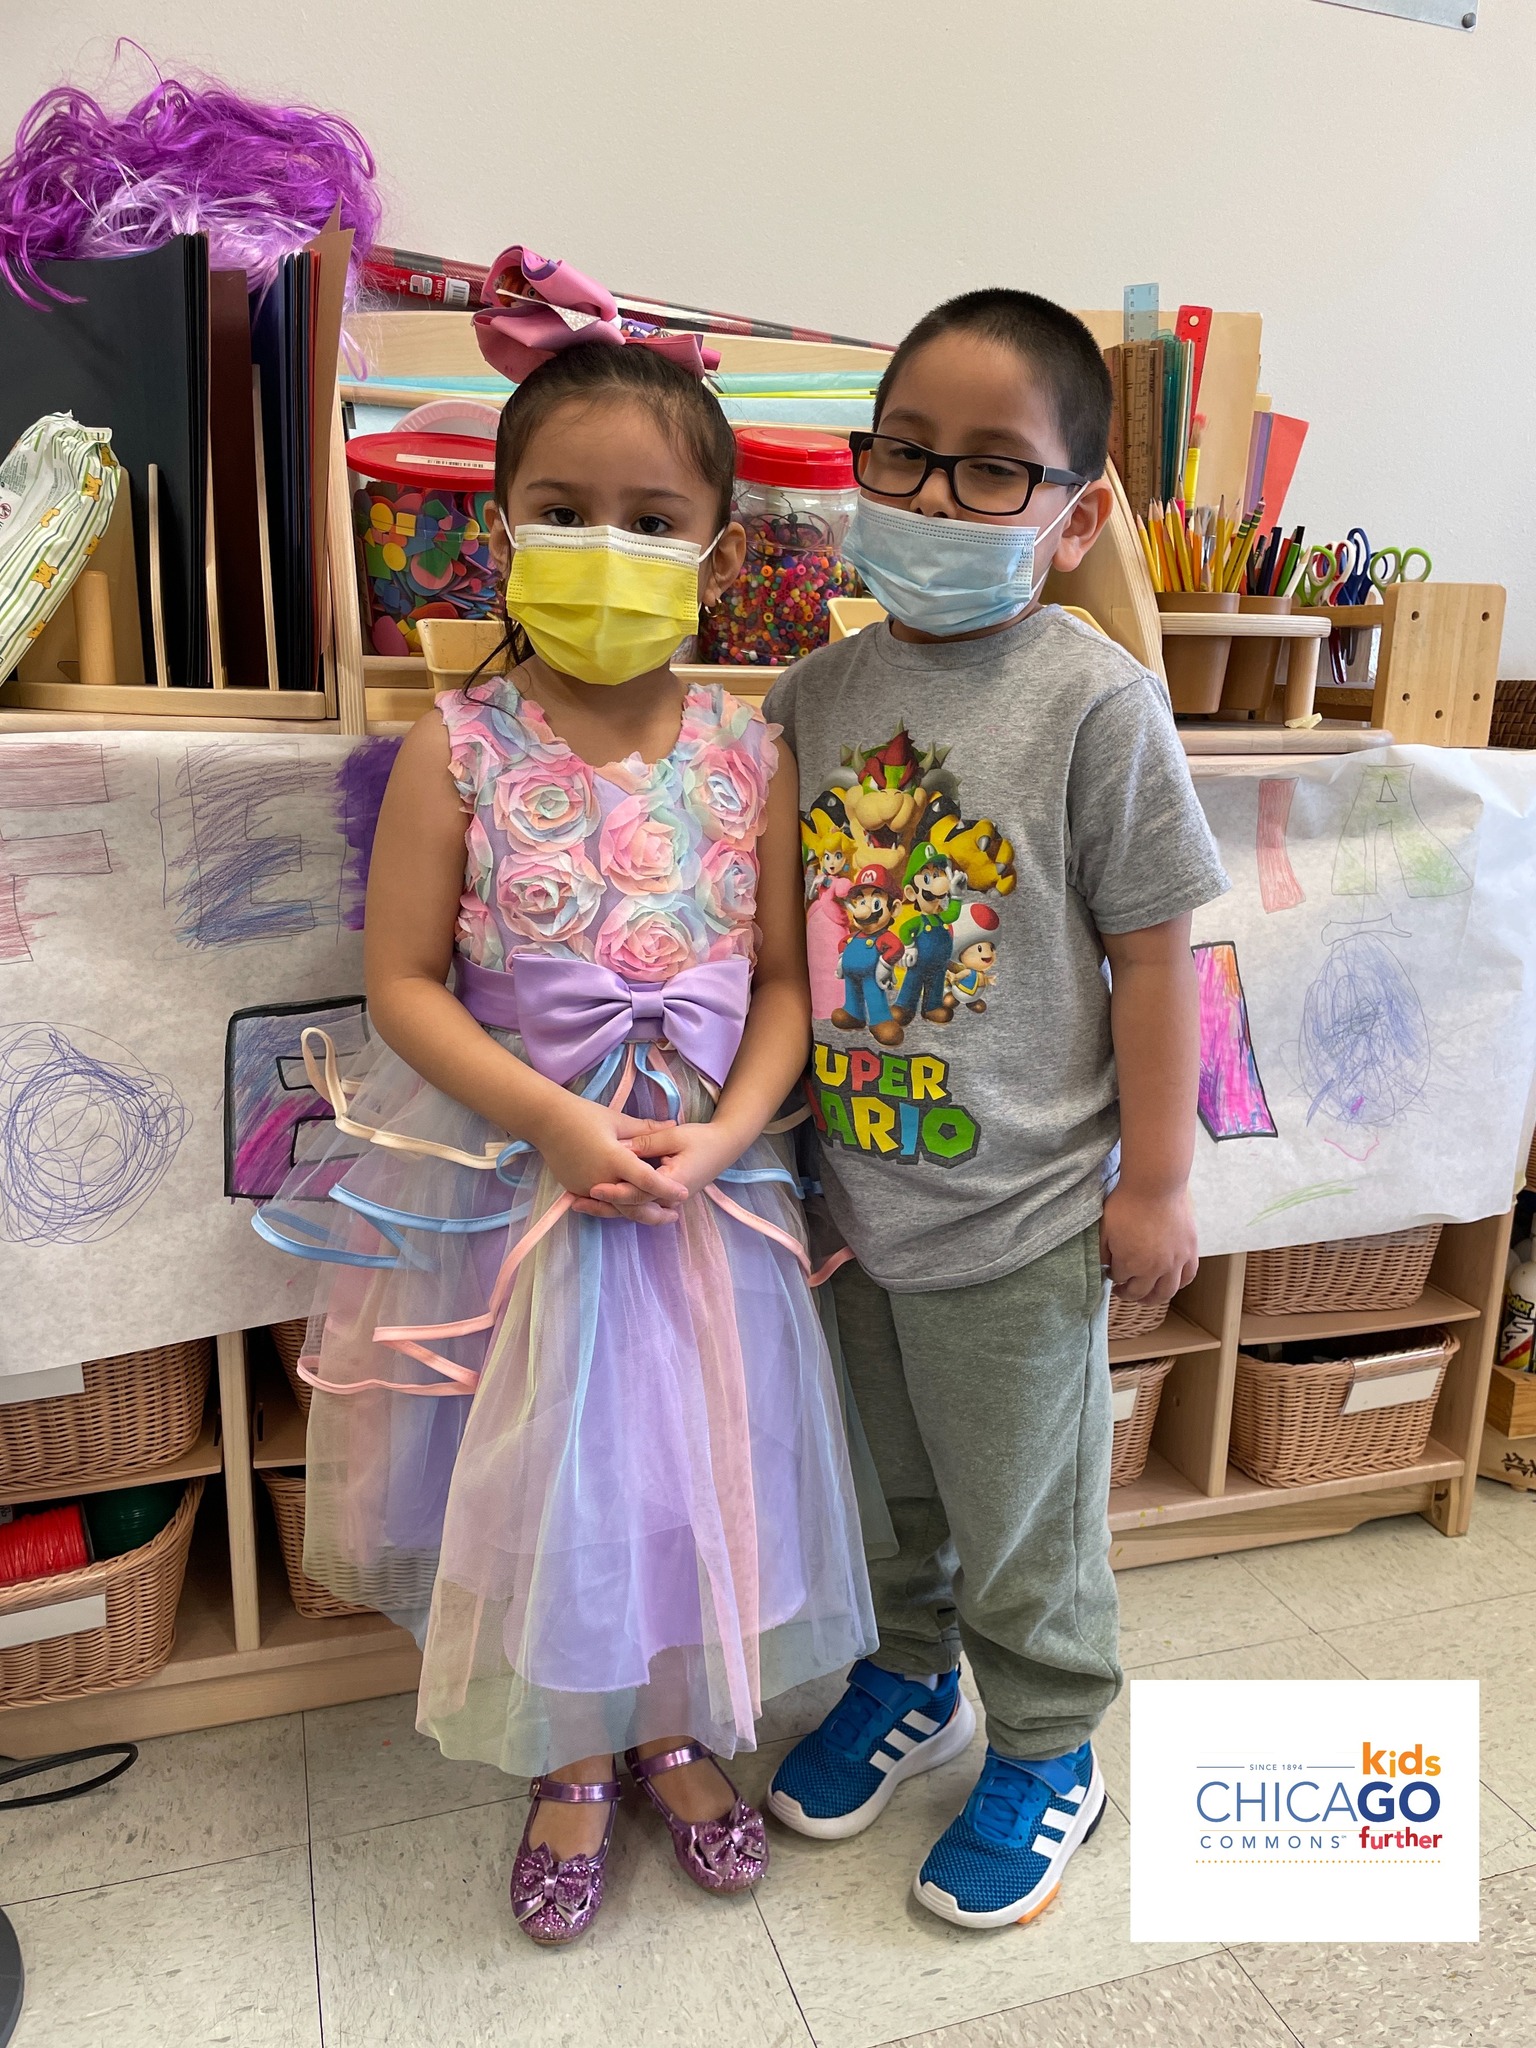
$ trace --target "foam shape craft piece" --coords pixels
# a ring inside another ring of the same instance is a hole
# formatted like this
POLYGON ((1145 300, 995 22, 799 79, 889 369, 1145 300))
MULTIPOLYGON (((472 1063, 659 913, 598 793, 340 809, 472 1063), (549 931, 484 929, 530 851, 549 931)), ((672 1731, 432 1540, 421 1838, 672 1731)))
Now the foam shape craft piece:
POLYGON ((82 426, 68 414, 46 414, 21 436, 0 465, 0 679, 7 676, 41 632, 95 552, 113 511, 121 470, 110 448, 110 431, 82 426))

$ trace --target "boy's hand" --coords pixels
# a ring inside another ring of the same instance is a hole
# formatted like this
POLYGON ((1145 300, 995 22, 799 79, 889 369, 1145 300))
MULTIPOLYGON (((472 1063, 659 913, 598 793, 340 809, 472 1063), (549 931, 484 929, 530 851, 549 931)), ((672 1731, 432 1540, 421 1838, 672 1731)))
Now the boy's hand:
POLYGON ((1147 1194, 1128 1186, 1122 1181, 1106 1198, 1101 1229, 1101 1255, 1114 1284, 1127 1299, 1140 1302, 1165 1302, 1193 1279, 1198 1267, 1197 1239, 1192 1206, 1187 1187, 1168 1194, 1147 1194))

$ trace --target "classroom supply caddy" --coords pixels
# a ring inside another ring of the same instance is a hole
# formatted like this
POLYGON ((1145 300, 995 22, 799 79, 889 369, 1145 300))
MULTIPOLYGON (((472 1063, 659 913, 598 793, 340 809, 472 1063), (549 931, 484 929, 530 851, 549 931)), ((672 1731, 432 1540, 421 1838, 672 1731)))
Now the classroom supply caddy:
POLYGON ((193 1448, 202 1429, 211 1365, 211 1347, 204 1339, 87 1361, 81 1368, 84 1386, 80 1393, 0 1405, 0 1489, 75 1479, 86 1492, 92 1480, 175 1460, 193 1448))
POLYGON ((133 1686, 163 1668, 173 1652, 178 1608, 203 1482, 190 1481, 174 1517, 149 1543, 119 1556, 69 1572, 0 1589, 0 1708, 33 1706, 133 1686))
POLYGON ((1289 1487, 1411 1467, 1422 1455, 1428 1441, 1440 1384, 1460 1342, 1450 1330, 1409 1333, 1392 1348, 1308 1363, 1262 1358, 1247 1350, 1238 1353, 1230 1453, 1239 1469, 1267 1485, 1289 1487))

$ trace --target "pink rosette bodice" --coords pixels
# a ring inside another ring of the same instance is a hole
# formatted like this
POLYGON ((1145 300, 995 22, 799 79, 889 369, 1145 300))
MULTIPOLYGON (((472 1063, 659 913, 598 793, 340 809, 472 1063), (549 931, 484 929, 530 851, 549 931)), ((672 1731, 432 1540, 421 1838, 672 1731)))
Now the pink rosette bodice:
POLYGON ((456 951, 476 967, 503 971, 517 953, 533 949, 602 966, 633 984, 658 984, 706 962, 755 959, 757 858, 778 729, 717 686, 696 686, 687 693, 678 740, 665 758, 648 764, 637 755, 596 769, 554 735, 541 708, 504 679, 489 679, 436 699, 450 738, 450 769, 466 813, 466 873, 456 932, 456 951))

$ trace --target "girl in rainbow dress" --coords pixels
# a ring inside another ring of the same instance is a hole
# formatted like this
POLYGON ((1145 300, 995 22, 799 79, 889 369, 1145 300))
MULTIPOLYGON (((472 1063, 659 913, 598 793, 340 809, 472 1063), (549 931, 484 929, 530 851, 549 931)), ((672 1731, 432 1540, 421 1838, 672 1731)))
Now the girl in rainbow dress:
POLYGON ((311 1384, 305 1570, 342 1599, 387 1611, 424 1643, 418 1724, 446 1753, 534 1777, 511 1886, 516 1921, 537 1942, 570 1941, 598 1911, 623 1764, 669 1826, 682 1869, 708 1891, 746 1890, 768 1861, 762 1822, 713 1759, 751 1745, 763 1700, 859 1657, 875 1640, 839 1395, 815 1303, 791 1155, 774 1119, 804 1067, 809 1031, 795 765, 759 713, 716 687, 683 687, 668 661, 741 567, 745 535, 729 518, 734 443, 691 339, 651 347, 555 325, 500 419, 495 490, 507 553, 508 666, 440 697, 403 742, 381 810, 369 881, 364 954, 373 1044, 345 1079, 323 1034, 306 1032, 306 1057, 337 1118, 256 1221, 268 1239, 325 1264, 301 1369, 311 1384))

